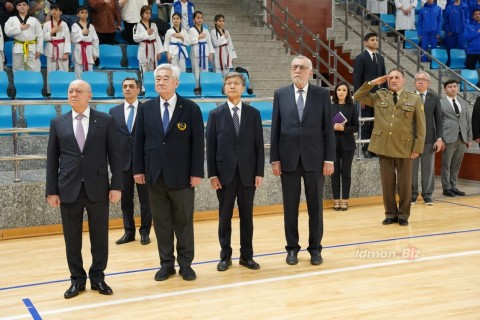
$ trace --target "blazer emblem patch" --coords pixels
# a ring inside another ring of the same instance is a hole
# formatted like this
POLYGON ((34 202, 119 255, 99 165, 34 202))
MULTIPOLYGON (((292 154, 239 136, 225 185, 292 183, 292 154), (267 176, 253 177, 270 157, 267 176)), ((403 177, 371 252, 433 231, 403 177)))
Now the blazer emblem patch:
POLYGON ((182 131, 186 130, 187 126, 187 124, 182 122, 178 122, 180 123, 177 123, 177 128, 181 131, 182 131))

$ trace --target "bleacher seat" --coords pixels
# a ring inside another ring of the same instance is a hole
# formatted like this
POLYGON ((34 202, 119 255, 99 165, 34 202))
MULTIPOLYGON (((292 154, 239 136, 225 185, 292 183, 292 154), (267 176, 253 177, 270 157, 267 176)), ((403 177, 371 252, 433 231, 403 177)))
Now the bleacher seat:
POLYGON ((122 50, 120 46, 116 45, 101 44, 99 46, 99 50, 100 62, 99 69, 126 69, 126 67, 122 66, 122 62, 123 56, 122 50))
POLYGON ((451 49, 450 52, 450 68, 455 69, 464 69, 465 67, 466 55, 465 50, 461 49, 451 49))
POLYGON ((117 98, 123 98, 122 85, 123 80, 128 77, 129 78, 133 78, 138 79, 137 73, 135 72, 121 71, 114 71, 112 74, 112 83, 114 90, 114 97, 117 98))
POLYGON ((157 18, 158 16, 158 5, 154 2, 151 6, 151 17, 153 18, 157 18))
MULTIPOLYGON (((447 51, 444 49, 440 49, 436 48, 431 50, 431 55, 435 58, 437 59, 444 64, 446 63, 448 58, 447 51)), ((439 68, 439 64, 433 60, 432 59, 430 68, 433 69, 437 69, 439 68)))
POLYGON ((214 102, 199 102, 198 104, 200 108, 202 115, 202 116, 204 123, 207 123, 208 119, 209 112, 214 109, 217 108, 217 104, 214 102))
POLYGON ((61 105, 61 113, 64 114, 70 112, 72 110, 70 105, 61 105))
MULTIPOLYGON (((461 77, 465 78, 467 80, 475 85, 477 85, 477 84, 479 80, 478 71, 476 70, 462 69, 461 72, 461 77)), ((465 87, 467 91, 475 91, 474 87, 471 86, 463 82, 460 85, 460 89, 461 91, 465 91, 465 87)))
POLYGON ((419 0, 417 2, 417 4, 415 8, 415 14, 417 17, 419 13, 422 7, 423 7, 422 2, 423 1, 419 0))
POLYGON ((13 41, 8 41, 4 42, 4 54, 6 61, 6 67, 12 67, 12 59, 13 41))
POLYGON ((261 117, 262 122, 269 121, 270 121, 269 124, 265 124, 264 127, 270 127, 271 125, 273 106, 273 102, 271 101, 253 101, 250 103, 248 103, 257 109, 259 110, 261 117))
POLYGON ((112 98, 108 94, 109 81, 108 80, 108 74, 104 72, 98 71, 87 71, 82 73, 82 79, 90 84, 92 89, 92 93, 93 99, 103 99, 112 98))
POLYGON ((0 99, 5 100, 5 99, 9 99, 11 98, 7 95, 7 91, 9 83, 7 73, 4 71, 0 71, 0 99))
POLYGON ((97 104, 96 106, 96 110, 101 112, 108 113, 111 108, 115 106, 114 104, 97 104))
POLYGON ((138 45, 128 45, 126 49, 126 53, 128 64, 128 69, 139 69, 139 62, 137 57, 138 49, 138 45))
POLYGON ((186 60, 186 69, 187 71, 191 71, 192 69, 191 61, 190 57, 191 51, 191 46, 187 45, 189 46, 185 46, 186 48, 186 50, 188 54, 188 58, 186 60))
POLYGON ((48 81, 50 88, 50 99, 68 99, 68 93, 67 93, 69 85, 72 81, 76 80, 75 72, 59 71, 53 71, 48 74, 48 81))
POLYGON ((223 83, 223 79, 222 74, 218 73, 210 72, 200 72, 200 83, 202 91, 202 97, 224 97, 226 96, 222 93, 223 83))
POLYGON ((153 71, 151 72, 146 72, 144 75, 142 80, 144 89, 145 90, 144 97, 147 98, 154 98, 158 96, 158 94, 155 90, 155 81, 153 71))
MULTIPOLYGON (((419 39, 417 30, 405 30, 405 35, 406 39, 410 40, 418 46, 419 44, 419 39)), ((415 47, 409 43, 405 41, 404 46, 405 49, 411 49, 415 47)))
MULTIPOLYGON (((0 105, 0 129, 11 129, 13 126, 12 107, 8 105, 0 105)), ((1 134, 4 135, 11 135, 9 134, 1 134)))
POLYGON ((27 124, 27 128, 49 128, 51 120, 56 116, 56 110, 54 105, 25 105, 24 110, 24 116, 27 124))
POLYGON ((190 98, 195 97, 194 93, 195 85, 196 87, 196 82, 195 77, 193 73, 182 72, 180 75, 180 83, 177 89, 177 93, 183 97, 190 98))
POLYGON ((16 91, 15 99, 45 99, 42 95, 42 90, 44 82, 42 74, 40 72, 32 71, 19 70, 13 72, 13 81, 16 91))
MULTIPOLYGON (((380 14, 380 21, 381 19, 384 23, 385 24, 389 25, 390 27, 394 29, 395 27, 395 16, 392 14, 380 14)), ((390 32, 389 28, 382 24, 381 32, 390 32)))

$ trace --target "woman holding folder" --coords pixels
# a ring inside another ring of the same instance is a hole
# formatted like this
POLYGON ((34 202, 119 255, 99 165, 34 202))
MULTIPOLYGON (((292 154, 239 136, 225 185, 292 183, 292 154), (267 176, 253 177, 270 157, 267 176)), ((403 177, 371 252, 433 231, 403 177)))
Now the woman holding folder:
POLYGON ((354 133, 358 131, 359 126, 358 119, 358 112, 352 98, 351 92, 347 83, 341 81, 335 87, 332 101, 333 115, 333 120, 336 144, 336 159, 334 165, 334 172, 331 177, 333 198, 334 198, 334 211, 344 211, 348 210, 348 201, 350 192, 351 178, 351 168, 356 146, 355 142, 354 133), (340 199, 340 190, 342 190, 340 199))

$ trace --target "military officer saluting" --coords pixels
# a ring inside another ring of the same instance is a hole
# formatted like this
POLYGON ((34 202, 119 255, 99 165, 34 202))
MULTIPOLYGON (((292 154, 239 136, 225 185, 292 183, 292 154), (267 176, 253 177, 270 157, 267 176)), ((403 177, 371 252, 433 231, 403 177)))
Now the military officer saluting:
POLYGON ((397 222, 402 226, 408 225, 411 205, 412 171, 412 160, 418 157, 423 151, 426 127, 422 100, 419 95, 404 90, 405 79, 403 70, 393 68, 387 75, 379 77, 363 84, 354 95, 355 99, 361 103, 374 108, 375 115, 374 126, 370 140, 369 151, 378 154, 379 158, 383 196, 386 217, 381 224, 387 225, 397 222), (387 81, 388 89, 381 89, 373 93, 369 92, 375 85, 380 85, 387 81), (398 207, 395 197, 396 186, 398 188, 399 198, 398 207))

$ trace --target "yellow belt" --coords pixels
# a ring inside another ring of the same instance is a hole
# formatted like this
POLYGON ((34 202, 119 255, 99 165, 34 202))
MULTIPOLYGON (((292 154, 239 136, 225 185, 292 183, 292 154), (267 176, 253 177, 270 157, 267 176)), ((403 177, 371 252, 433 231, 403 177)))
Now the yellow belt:
POLYGON ((36 44, 37 42, 37 40, 23 41, 14 40, 15 45, 16 44, 20 44, 23 45, 24 62, 26 63, 28 59, 29 50, 28 45, 32 44, 36 44))

